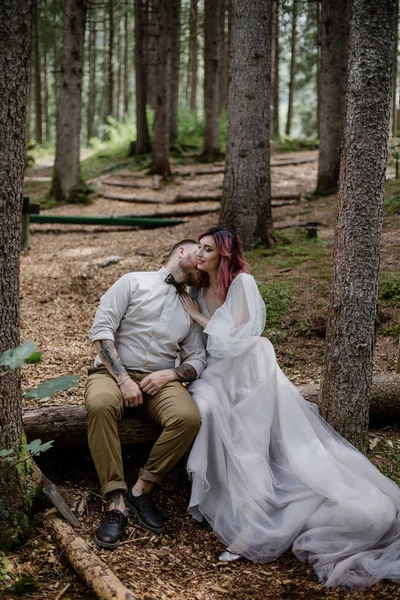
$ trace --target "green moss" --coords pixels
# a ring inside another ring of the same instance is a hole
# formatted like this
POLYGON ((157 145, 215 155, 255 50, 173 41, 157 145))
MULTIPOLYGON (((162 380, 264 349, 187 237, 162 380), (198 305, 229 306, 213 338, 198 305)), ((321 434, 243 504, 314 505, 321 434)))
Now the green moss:
POLYGON ((400 306, 400 272, 383 272, 380 277, 379 290, 379 296, 380 300, 389 301, 396 306, 400 306))
POLYGON ((16 499, 16 502, 10 503, 2 516, 2 521, 8 525, 4 528, 0 528, 0 548, 4 550, 8 550, 25 539, 30 530, 32 513, 34 509, 34 505, 40 491, 40 489, 35 480, 35 470, 33 462, 26 447, 26 437, 22 432, 20 440, 16 459, 18 463, 11 467, 8 473, 2 478, 7 478, 6 483, 10 491, 10 498, 16 499), (21 499, 19 497, 21 493, 21 489, 23 495, 21 499), (14 494, 11 493, 14 489, 14 494))
POLYGON ((263 334, 271 340, 277 342, 283 339, 287 336, 286 327, 284 319, 290 311, 292 305, 293 299, 291 295, 292 287, 289 282, 270 281, 268 282, 258 282, 259 290, 266 307, 266 324, 263 334))
POLYGON ((24 575, 13 582, 10 588, 13 594, 23 596, 28 593, 33 592, 39 589, 38 583, 29 575, 24 575))

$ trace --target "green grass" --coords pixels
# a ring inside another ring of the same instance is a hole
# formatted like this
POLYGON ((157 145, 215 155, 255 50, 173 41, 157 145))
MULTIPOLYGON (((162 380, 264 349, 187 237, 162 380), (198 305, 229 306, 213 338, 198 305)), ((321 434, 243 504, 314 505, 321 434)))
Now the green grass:
POLYGON ((258 281, 258 287, 266 307, 266 324, 263 334, 271 340, 277 342, 285 338, 287 334, 284 319, 289 313, 293 302, 292 291, 292 286, 290 282, 284 281, 283 282, 277 281, 258 281))
POLYGON ((284 136, 274 141, 274 150, 277 152, 286 152, 306 150, 315 150, 319 148, 319 143, 317 139, 313 138, 309 138, 297 139, 285 136, 284 136))
POLYGON ((381 273, 380 277, 379 290, 379 296, 380 300, 389 301, 392 305, 400 307, 400 271, 398 272, 385 272, 381 273))
POLYGON ((276 233, 277 243, 274 247, 268 248, 258 248, 249 252, 247 256, 254 269, 254 274, 257 275, 264 270, 266 265, 280 269, 293 269, 306 263, 312 263, 313 270, 318 266, 326 266, 327 254, 326 243, 318 238, 307 238, 305 232, 299 231, 284 233, 276 233))

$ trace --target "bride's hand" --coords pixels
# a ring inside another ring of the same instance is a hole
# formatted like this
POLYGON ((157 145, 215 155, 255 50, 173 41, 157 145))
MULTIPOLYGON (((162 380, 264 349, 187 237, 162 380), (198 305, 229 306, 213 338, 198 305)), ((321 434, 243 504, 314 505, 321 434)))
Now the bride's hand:
POLYGON ((198 304, 195 302, 187 292, 182 292, 179 297, 182 304, 184 308, 191 318, 194 320, 200 315, 201 315, 198 304))

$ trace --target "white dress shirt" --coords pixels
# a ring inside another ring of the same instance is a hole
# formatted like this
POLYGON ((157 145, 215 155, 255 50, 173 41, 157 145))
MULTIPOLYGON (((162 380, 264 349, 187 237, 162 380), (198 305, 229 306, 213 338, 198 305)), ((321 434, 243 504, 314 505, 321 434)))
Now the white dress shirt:
MULTIPOLYGON (((101 298, 90 333, 92 342, 99 340, 112 340, 126 369, 149 372, 176 367, 177 357, 180 364, 184 363, 193 366, 199 378, 205 367, 206 359, 202 331, 199 325, 192 320, 183 307, 176 289, 173 285, 164 282, 169 272, 163 267, 157 272, 135 272, 126 274, 113 284, 101 298)), ((95 367, 102 365, 100 357, 96 356, 95 367)))

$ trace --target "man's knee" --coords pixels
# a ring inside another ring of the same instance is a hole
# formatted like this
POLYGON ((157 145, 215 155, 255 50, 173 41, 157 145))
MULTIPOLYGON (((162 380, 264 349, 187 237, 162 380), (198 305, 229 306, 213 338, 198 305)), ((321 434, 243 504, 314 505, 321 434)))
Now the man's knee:
POLYGON ((106 390, 100 391, 95 394, 86 395, 85 399, 87 412, 87 419, 95 419, 104 417, 120 419, 122 415, 122 409, 121 402, 115 395, 110 393, 106 390))
POLYGON ((200 414, 195 404, 190 410, 182 410, 177 413, 174 420, 175 422, 173 426, 178 427, 185 432, 188 436, 194 437, 197 433, 199 429, 200 425, 200 414))

